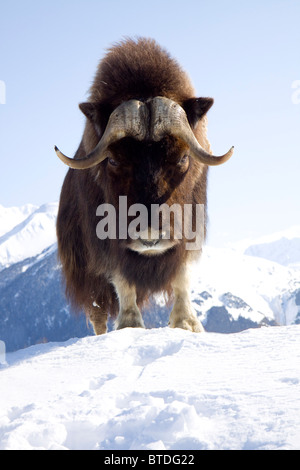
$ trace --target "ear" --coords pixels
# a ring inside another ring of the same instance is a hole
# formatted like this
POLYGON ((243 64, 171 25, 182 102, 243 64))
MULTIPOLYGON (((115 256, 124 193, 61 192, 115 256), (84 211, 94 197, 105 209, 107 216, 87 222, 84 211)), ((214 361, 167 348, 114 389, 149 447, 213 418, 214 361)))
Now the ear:
POLYGON ((79 108, 82 112, 90 121, 94 123, 97 118, 97 105, 94 103, 88 102, 84 102, 79 104, 79 108))
POLYGON ((194 128, 199 120, 206 114, 213 104, 214 102, 213 98, 199 97, 201 98, 192 98, 185 101, 182 106, 186 112, 189 122, 191 127, 194 128))
POLYGON ((111 109, 110 106, 102 103, 84 102, 79 104, 79 108, 82 112, 93 125, 98 135, 102 135, 107 124, 109 117, 111 113, 111 109))

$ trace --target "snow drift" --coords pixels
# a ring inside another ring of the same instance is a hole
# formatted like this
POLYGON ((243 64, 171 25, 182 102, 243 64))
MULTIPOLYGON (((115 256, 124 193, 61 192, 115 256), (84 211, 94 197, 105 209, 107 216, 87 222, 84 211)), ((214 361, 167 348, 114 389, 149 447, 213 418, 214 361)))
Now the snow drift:
POLYGON ((6 355, 7 364, 0 372, 1 379, 0 396, 0 449, 94 449, 125 450, 244 449, 300 449, 300 326, 291 326, 262 328, 229 335, 210 333, 198 334, 166 328, 148 330, 128 329, 112 332, 104 336, 70 340, 64 343, 51 343, 34 346, 6 355))
POLYGON ((0 337, 11 352, 5 354, 0 340, 0 449, 98 449, 109 450, 278 449, 300 449, 300 324, 299 240, 299 227, 258 240, 252 240, 228 249, 205 248, 201 261, 193 268, 192 299, 198 316, 210 333, 198 334, 166 328, 168 313, 159 297, 145 316, 146 326, 157 328, 145 330, 133 329, 112 332, 100 337, 88 336, 81 339, 67 339, 91 334, 84 319, 76 323, 62 293, 60 266, 57 262, 55 228, 57 204, 47 204, 40 207, 31 205, 7 209, 0 206, 0 337), (274 323, 287 326, 265 327, 227 335, 221 334, 274 323), (51 341, 24 349, 20 348, 40 341, 51 341))

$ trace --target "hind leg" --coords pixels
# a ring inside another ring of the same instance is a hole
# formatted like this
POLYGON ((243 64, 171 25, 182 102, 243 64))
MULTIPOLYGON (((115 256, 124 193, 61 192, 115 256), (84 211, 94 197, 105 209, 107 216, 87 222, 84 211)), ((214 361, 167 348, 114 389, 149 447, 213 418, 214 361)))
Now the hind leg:
POLYGON ((87 314, 90 321, 93 327, 94 331, 96 335, 99 335, 103 334, 107 332, 107 322, 108 316, 107 314, 102 312, 100 308, 97 306, 93 306, 88 310, 87 314))

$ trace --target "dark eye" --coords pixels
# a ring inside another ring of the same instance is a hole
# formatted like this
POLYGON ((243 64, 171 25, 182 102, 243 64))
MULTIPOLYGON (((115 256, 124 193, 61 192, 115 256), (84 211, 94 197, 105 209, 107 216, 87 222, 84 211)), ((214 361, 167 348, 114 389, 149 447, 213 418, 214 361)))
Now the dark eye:
POLYGON ((115 167, 118 166, 118 162, 112 158, 110 158, 112 157, 108 158, 108 161, 110 165, 115 167))
POLYGON ((190 157, 186 154, 183 156, 182 156, 178 163, 179 165, 183 165, 186 164, 189 158, 190 157))

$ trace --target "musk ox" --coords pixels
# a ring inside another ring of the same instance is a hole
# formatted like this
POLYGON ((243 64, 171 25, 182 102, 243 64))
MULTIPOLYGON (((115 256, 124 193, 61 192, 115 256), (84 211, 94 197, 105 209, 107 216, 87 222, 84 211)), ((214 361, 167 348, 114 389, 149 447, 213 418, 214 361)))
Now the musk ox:
MULTIPOLYGON (((198 332, 204 331, 191 303, 189 281, 191 263, 201 254, 201 246, 197 245, 197 249, 187 249, 188 238, 183 232, 181 237, 175 234, 175 214, 171 214, 166 228, 161 211, 156 226, 152 228, 149 214, 154 206, 159 211, 160 207, 192 208, 188 213, 188 220, 194 231, 197 224, 197 206, 206 207, 208 166, 221 164, 231 158, 233 147, 221 157, 212 155, 206 133, 206 114, 213 103, 213 98, 197 98, 189 78, 177 62, 153 40, 141 38, 137 40, 126 40, 113 46, 100 63, 90 90, 89 101, 78 105, 87 118, 82 139, 74 158, 67 157, 55 147, 58 157, 70 167, 63 183, 57 221, 58 249, 65 279, 67 296, 75 307, 83 309, 92 324, 96 335, 107 332, 108 314, 114 316, 116 328, 133 327, 145 327, 140 310, 150 296, 162 291, 173 304, 168 325, 198 332), (117 224, 113 231, 116 236, 98 236, 97 227, 110 207, 114 208, 117 224), (146 223, 135 224, 135 236, 130 236, 127 230, 132 222, 136 204, 149 210, 146 223), (124 215, 122 205, 124 199, 131 211, 124 215)), ((201 227, 205 236, 205 219, 201 227)))

